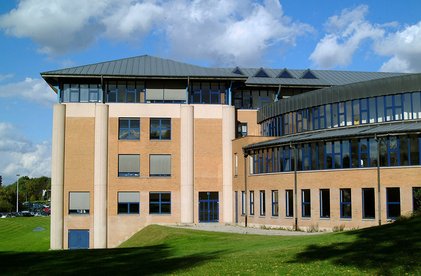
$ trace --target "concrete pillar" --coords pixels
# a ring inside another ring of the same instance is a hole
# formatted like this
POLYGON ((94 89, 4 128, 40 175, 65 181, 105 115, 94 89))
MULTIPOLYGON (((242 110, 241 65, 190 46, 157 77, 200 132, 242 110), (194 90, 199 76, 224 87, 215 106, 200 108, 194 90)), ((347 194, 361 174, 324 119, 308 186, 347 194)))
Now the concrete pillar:
POLYGON ((95 140, 94 163, 94 224, 93 230, 94 232, 93 238, 94 244, 94 248, 107 248, 107 182, 108 138, 108 105, 102 104, 96 104, 95 113, 95 140))
POLYGON ((233 197, 232 177, 232 140, 235 139, 235 110, 233 106, 223 106, 222 117, 222 148, 223 170, 223 207, 223 223, 233 223, 233 205, 232 201, 233 197))
POLYGON ((180 200, 181 204, 180 208, 181 216, 181 223, 194 223, 194 150, 194 106, 190 105, 181 105, 181 133, 180 138, 181 142, 180 149, 181 182, 180 191, 180 200))
POLYGON ((63 104, 55 104, 53 108, 53 118, 52 141, 52 156, 51 179, 51 211, 50 244, 50 249, 63 249, 63 198, 64 176, 64 153, 65 131, 65 124, 66 106, 63 104))

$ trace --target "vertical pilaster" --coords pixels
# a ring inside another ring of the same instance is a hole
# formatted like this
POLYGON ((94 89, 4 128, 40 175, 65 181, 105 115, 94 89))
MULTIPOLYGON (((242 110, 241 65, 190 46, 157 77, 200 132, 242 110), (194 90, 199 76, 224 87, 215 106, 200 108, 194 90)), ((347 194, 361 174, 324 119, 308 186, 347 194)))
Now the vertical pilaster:
POLYGON ((107 165, 108 155, 107 157, 108 149, 108 105, 102 104, 96 104, 95 115, 95 141, 94 164, 94 242, 94 248, 107 248, 107 165))
POLYGON ((52 141, 52 156, 51 179, 51 216, 50 239, 50 249, 63 249, 63 198, 64 176, 64 153, 65 131, 65 122, 66 106, 62 104, 55 104, 53 108, 53 118, 52 141))
POLYGON ((232 141, 235 137, 235 110, 233 106, 223 106, 222 115, 222 147, 223 169, 223 223, 232 223, 233 221, 232 186, 232 141))
POLYGON ((194 150, 194 107, 191 105, 181 105, 181 132, 180 159, 181 173, 180 200, 181 204, 180 208, 181 216, 181 223, 194 223, 194 150))

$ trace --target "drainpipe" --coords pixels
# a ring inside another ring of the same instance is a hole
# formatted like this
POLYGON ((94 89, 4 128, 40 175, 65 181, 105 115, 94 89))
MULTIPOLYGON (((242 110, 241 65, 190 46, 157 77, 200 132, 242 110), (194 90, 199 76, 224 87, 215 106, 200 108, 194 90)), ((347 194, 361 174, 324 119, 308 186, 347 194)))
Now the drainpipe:
POLYGON ((247 199, 247 189, 248 191, 247 182, 247 161, 248 153, 245 149, 244 152, 244 175, 245 193, 244 203, 245 217, 245 227, 247 228, 248 221, 247 199))
POLYGON ((297 177, 297 150, 295 146, 290 141, 290 149, 294 150, 293 151, 294 157, 294 230, 297 231, 298 231, 298 195, 297 182, 298 184, 297 177))
POLYGON ((106 90, 104 85, 103 76, 102 74, 101 76, 101 81, 102 97, 102 103, 105 103, 106 101, 106 90))
POLYGON ((231 106, 232 104, 231 90, 232 86, 232 82, 231 80, 230 85, 228 89, 228 96, 227 94, 228 100, 228 105, 231 106))
POLYGON ((63 102, 61 100, 61 95, 62 97, 61 92, 60 85, 58 85, 56 89, 57 89, 57 102, 59 103, 63 102))
POLYGON ((377 143, 377 183, 378 201, 378 224, 381 225, 381 193, 380 189, 381 187, 380 168, 380 139, 376 134, 374 138, 377 143))
POLYGON ((187 77, 187 81, 186 94, 186 104, 189 104, 189 91, 190 81, 189 77, 187 77))

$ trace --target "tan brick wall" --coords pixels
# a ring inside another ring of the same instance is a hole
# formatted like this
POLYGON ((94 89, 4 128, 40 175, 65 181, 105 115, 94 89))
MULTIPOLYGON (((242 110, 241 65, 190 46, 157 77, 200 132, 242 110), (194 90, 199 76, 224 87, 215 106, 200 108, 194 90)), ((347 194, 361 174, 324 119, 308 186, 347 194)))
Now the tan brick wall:
POLYGON ((260 126, 257 122, 257 110, 242 110, 240 109, 236 111, 237 113, 237 121, 248 124, 248 135, 255 136, 261 135, 260 134, 260 126))

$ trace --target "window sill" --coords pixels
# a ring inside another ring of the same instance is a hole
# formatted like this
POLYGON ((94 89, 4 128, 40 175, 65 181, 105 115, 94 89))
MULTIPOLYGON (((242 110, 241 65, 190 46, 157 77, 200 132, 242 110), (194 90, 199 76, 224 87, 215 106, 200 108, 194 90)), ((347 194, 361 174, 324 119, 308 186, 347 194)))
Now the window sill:
POLYGON ((341 221, 352 221, 352 217, 348 218, 340 218, 341 221))
POLYGON ((377 219, 373 218, 362 218, 362 221, 374 221, 377 219))
POLYGON ((77 216, 86 217, 91 215, 89 214, 83 214, 69 213, 68 216, 77 216))
POLYGON ((136 213, 130 214, 132 213, 128 214, 130 213, 117 213, 118 216, 137 216, 135 215, 139 216, 140 214, 141 213, 136 213))
POLYGON ((330 217, 320 217, 320 220, 326 220, 326 221, 330 220, 330 217))
POLYGON ((149 215, 157 216, 155 215, 160 216, 171 216, 171 213, 166 213, 162 214, 158 213, 149 213, 149 215))
POLYGON ((302 220, 311 220, 311 217, 301 217, 302 220))

